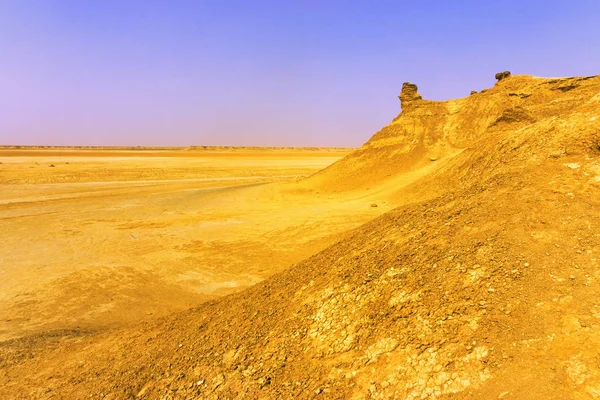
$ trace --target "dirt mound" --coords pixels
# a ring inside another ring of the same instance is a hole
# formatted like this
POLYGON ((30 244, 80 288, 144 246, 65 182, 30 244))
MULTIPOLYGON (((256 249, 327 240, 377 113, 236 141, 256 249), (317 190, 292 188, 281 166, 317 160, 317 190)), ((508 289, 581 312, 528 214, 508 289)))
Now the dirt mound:
POLYGON ((13 342, 3 354, 0 385, 9 397, 118 398, 441 398, 593 398, 600 395, 598 352, 600 348, 600 195, 600 77, 547 79, 511 75, 483 93, 444 103, 421 100, 413 103, 362 148, 316 176, 311 181, 347 188, 338 182, 356 178, 360 184, 386 179, 388 172, 430 163, 430 155, 443 158, 445 149, 462 149, 449 160, 398 193, 409 202, 347 234, 341 242, 248 290, 164 319, 156 324, 82 339, 76 335, 53 341, 38 354, 13 342))

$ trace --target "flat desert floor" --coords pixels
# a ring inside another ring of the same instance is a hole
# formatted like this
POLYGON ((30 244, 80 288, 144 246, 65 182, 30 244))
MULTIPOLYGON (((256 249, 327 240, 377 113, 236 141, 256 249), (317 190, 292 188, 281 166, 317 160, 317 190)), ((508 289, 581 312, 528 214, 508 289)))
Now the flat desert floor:
POLYGON ((383 201, 371 208, 372 197, 326 195, 300 186, 299 181, 343 157, 350 150, 336 149, 222 149, 194 151, 178 150, 0 149, 0 341, 51 332, 74 329, 91 332, 153 319, 247 287, 323 249, 341 238, 345 232, 390 209, 383 201))

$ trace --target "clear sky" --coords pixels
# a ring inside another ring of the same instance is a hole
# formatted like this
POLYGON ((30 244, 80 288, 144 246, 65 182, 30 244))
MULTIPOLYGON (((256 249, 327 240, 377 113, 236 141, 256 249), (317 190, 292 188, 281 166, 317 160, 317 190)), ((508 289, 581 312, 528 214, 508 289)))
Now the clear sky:
POLYGON ((505 0, 499 1, 333 1, 249 0, 245 1, 55 0, 0 0, 0 144, 49 145, 167 145, 359 146, 400 111, 397 96, 404 81, 416 82, 424 99, 458 98, 494 84, 494 73, 504 70, 541 76, 600 75, 600 0, 526 1, 505 0))

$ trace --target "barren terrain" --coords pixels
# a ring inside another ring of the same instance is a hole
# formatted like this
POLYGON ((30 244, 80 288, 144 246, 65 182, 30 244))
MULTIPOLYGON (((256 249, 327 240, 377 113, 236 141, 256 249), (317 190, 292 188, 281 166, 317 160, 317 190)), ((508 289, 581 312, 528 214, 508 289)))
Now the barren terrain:
POLYGON ((2 249, 0 256, 0 341, 35 333, 68 329, 94 330, 152 319, 247 287, 325 247, 341 232, 370 218, 386 208, 373 209, 367 201, 352 202, 315 195, 295 195, 292 190, 297 179, 316 172, 346 154, 348 150, 254 149, 218 149, 202 151, 150 150, 5 149, 0 151, 0 230, 2 234, 2 249))
MULTIPOLYGON (((7 398, 279 399, 283 398, 324 399, 592 399, 600 396, 600 77, 543 78, 498 73, 496 85, 464 98, 442 102, 423 100, 414 84, 404 83, 401 95, 402 112, 361 147, 305 179, 285 176, 309 174, 321 166, 312 163, 303 171, 286 166, 275 177, 255 167, 255 181, 206 181, 174 171, 168 184, 155 172, 146 179, 123 178, 121 183, 59 183, 46 190, 51 172, 18 174, 33 165, 0 165, 5 186, 1 229, 7 240, 3 252, 5 320, 4 342, 0 343, 0 389, 7 398)), ((213 165, 210 178, 229 176, 213 165)))

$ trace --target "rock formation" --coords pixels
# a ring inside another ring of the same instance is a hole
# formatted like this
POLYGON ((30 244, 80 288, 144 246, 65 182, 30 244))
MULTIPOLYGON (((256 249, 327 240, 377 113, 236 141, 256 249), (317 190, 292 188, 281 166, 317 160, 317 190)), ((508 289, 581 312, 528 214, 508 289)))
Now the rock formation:
POLYGON ((495 74, 495 78, 498 82, 511 76, 511 75, 510 71, 504 71, 495 74))
POLYGON ((401 102, 401 107, 404 108, 408 103, 419 100, 422 100, 422 96, 418 92, 418 86, 409 82, 403 82, 402 89, 400 95, 398 96, 401 102))

